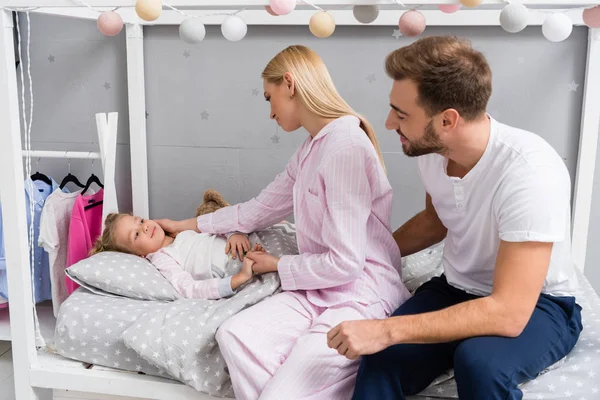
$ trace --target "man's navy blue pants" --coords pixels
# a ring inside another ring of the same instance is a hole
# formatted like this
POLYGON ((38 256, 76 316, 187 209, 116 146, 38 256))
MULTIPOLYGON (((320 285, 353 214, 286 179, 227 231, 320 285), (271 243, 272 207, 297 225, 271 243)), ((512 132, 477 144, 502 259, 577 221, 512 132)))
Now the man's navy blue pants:
MULTIPOLYGON (((447 370, 453 367, 460 400, 495 400, 522 399, 522 393, 518 386, 522 382, 533 379, 544 369, 567 355, 575 345, 582 329, 581 310, 574 297, 557 297, 541 294, 531 318, 521 335, 515 338, 492 336, 476 337, 453 342, 434 344, 401 344, 392 346, 378 353, 362 357, 359 367, 353 400, 368 400, 405 399, 406 395, 416 394, 428 387, 433 380, 447 370)), ((443 274, 422 285, 415 294, 394 312, 394 316, 415 314, 439 310, 477 297, 449 285, 443 274)))

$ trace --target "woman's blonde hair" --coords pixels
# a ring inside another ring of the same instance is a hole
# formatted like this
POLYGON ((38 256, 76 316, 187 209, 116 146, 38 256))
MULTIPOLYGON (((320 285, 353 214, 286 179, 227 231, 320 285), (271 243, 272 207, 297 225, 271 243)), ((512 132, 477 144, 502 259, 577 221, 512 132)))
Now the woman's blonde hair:
POLYGON ((117 242, 115 236, 117 223, 120 217, 130 214, 120 213, 111 213, 107 215, 104 223, 105 227, 101 236, 97 238, 93 248, 90 252, 90 256, 105 251, 114 251, 126 253, 132 253, 123 246, 120 246, 117 242))
POLYGON ((348 115, 354 115, 360 119, 360 127, 367 135, 374 147, 384 170, 385 166, 376 135, 372 127, 366 119, 356 113, 339 94, 324 63, 318 55, 308 47, 300 45, 294 45, 288 47, 277 54, 267 65, 261 75, 267 82, 278 85, 282 83, 286 72, 290 72, 294 78, 296 92, 302 104, 311 112, 320 117, 333 119, 348 115))

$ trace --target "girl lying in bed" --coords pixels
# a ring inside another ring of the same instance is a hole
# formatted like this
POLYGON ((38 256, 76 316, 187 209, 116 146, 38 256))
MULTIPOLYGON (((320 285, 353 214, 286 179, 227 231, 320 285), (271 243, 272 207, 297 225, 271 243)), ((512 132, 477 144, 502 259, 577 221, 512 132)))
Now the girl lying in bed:
MULTIPOLYGON (((190 230, 181 232, 175 237, 169 236, 155 221, 125 214, 112 213, 107 216, 103 233, 96 242, 92 254, 104 251, 117 251, 141 256, 149 260, 184 298, 217 299, 233 295, 236 289, 252 279, 253 275, 252 267, 254 263, 251 259, 243 256, 243 251, 251 250, 247 236, 242 234, 232 234, 226 239, 219 235, 200 233, 190 230), (243 262, 240 272, 232 276, 225 276, 225 268, 230 250, 234 259, 237 253, 243 262)), ((252 251, 265 251, 260 244, 256 244, 252 251)))

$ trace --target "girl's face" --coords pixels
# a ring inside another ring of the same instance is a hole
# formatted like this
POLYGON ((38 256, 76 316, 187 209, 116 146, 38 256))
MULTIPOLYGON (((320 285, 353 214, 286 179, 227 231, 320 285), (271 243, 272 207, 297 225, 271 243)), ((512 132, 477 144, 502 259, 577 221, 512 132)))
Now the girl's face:
POLYGON ((287 132, 295 131, 301 127, 299 116, 299 105, 295 98, 295 96, 291 98, 293 90, 285 79, 282 83, 278 85, 264 80, 264 99, 270 103, 270 118, 275 120, 282 129, 287 132))
POLYGON ((145 256, 155 252, 162 248, 165 240, 165 232, 155 221, 127 215, 119 218, 116 222, 115 240, 122 246, 129 250, 133 254, 141 256, 145 256))

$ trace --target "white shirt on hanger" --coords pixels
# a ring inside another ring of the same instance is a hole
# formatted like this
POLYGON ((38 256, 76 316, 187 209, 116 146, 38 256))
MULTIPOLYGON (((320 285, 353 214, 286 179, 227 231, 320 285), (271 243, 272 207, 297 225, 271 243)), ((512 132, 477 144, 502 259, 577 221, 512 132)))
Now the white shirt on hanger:
POLYGON ((65 283, 65 271, 67 260, 67 249, 69 228, 72 210, 75 201, 81 190, 71 193, 66 193, 57 188, 46 200, 40 219, 40 232, 38 240, 38 245, 44 248, 49 255, 49 264, 54 316, 58 316, 58 312, 60 305, 67 299, 68 295, 65 283))

